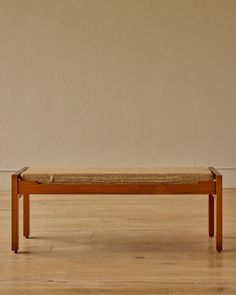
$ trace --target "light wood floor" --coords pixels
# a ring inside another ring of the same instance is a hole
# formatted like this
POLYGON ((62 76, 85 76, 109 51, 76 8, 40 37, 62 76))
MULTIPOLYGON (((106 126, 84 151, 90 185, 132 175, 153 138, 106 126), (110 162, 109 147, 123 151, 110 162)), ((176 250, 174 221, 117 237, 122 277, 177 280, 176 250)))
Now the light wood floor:
POLYGON ((157 294, 182 295, 193 294, 236 294, 236 190, 224 190, 224 251, 220 254, 215 251, 215 240, 208 237, 207 228, 207 196, 74 196, 31 196, 31 239, 20 237, 20 252, 16 254, 10 251, 10 193, 0 193, 0 293, 5 295, 14 294, 20 295, 41 294, 54 295, 69 294, 147 294, 152 295, 157 294))

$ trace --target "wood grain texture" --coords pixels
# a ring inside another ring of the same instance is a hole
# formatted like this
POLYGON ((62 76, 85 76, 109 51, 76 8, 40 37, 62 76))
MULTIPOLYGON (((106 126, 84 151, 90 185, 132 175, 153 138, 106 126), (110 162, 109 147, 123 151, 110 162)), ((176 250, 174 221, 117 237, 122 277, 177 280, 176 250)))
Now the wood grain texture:
POLYGON ((222 192, 222 177, 221 175, 217 175, 216 178, 216 245, 217 251, 221 252, 223 247, 223 242, 222 238, 223 232, 223 202, 222 197, 223 199, 222 192))
POLYGON ((215 194, 215 190, 216 190, 214 181, 206 182, 200 182, 197 184, 149 184, 151 183, 143 184, 126 184, 128 183, 120 184, 53 184, 42 184, 32 181, 19 181, 19 193, 22 194, 215 194))
POLYGON ((214 236, 214 197, 213 195, 209 195, 208 200, 208 218, 209 222, 208 220, 209 232, 209 236, 212 237, 214 236))
MULTIPOLYGON (((63 195, 59 196, 45 195, 32 197, 31 204, 32 224, 31 222, 32 237, 26 239, 20 234, 21 248, 17 255, 9 251, 10 235, 10 193, 0 193, 0 231, 1 235, 0 252, 0 294, 40 295, 46 293, 50 295, 59 294, 145 294, 169 294, 173 295, 186 294, 236 294, 236 218, 235 214, 236 206, 236 190, 224 190, 224 251, 220 254, 215 251, 215 238, 208 237, 208 196, 180 196, 181 200, 173 196, 128 196, 79 196, 63 195)), ((22 221, 22 202, 20 202, 20 221, 22 221)))
POLYGON ((12 183, 11 202, 11 221, 12 245, 12 249, 15 253, 18 251, 19 245, 19 205, 18 186, 18 176, 19 175, 16 174, 12 175, 12 183))
POLYGON ((27 238, 29 237, 30 233, 30 196, 27 194, 26 193, 23 197, 23 235, 27 238))

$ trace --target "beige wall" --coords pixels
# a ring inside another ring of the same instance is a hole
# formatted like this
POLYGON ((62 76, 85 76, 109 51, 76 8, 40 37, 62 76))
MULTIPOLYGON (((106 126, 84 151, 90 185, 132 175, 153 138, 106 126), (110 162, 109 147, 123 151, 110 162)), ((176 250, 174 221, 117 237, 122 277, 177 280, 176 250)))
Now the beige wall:
MULTIPOLYGON (((211 165, 218 167, 236 167, 236 138, 235 134, 236 94, 236 1, 232 0, 47 0, 0 0, 0 139, 1 169, 17 168, 28 165, 35 166, 147 166, 211 165)), ((227 180, 236 186, 236 180, 227 180)), ((4 186, 5 180, 0 185, 0 189, 4 186)))

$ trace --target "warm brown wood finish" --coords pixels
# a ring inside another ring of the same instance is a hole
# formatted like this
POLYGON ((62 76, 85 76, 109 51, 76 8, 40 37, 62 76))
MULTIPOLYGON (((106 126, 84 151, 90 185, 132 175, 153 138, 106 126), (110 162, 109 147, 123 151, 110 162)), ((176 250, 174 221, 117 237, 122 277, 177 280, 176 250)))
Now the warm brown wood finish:
POLYGON ((209 236, 213 237, 214 235, 214 197, 213 195, 209 195, 208 203, 209 202, 208 207, 209 213, 208 211, 209 225, 209 236))
POLYGON ((222 251, 223 244, 222 233, 223 229, 222 220, 222 182, 222 177, 221 175, 217 175, 216 178, 216 247, 218 252, 222 251))
POLYGON ((18 251, 19 245, 19 196, 20 198, 19 191, 19 184, 20 174, 29 168, 27 167, 25 167, 20 170, 16 172, 12 175, 12 202, 11 200, 12 206, 12 249, 15 253, 18 251))
POLYGON ((34 194, 90 194, 88 195, 97 194, 95 195, 104 194, 134 195, 141 194, 165 194, 182 195, 186 194, 193 195, 209 195, 209 235, 214 236, 214 200, 213 195, 216 195, 216 247, 219 252, 222 250, 222 177, 216 169, 210 168, 214 176, 214 181, 200 182, 196 184, 165 184, 143 183, 131 183, 113 184, 109 183, 99 184, 76 184, 60 183, 41 184, 34 181, 23 181, 19 175, 28 168, 24 168, 12 176, 12 251, 13 249, 16 253, 18 249, 18 199, 20 195, 24 195, 24 236, 29 237, 29 225, 30 221, 29 206, 29 195, 34 194))
POLYGON ((213 167, 209 167, 210 171, 211 170, 214 175, 216 183, 216 193, 215 191, 216 199, 216 247, 217 251, 221 252, 223 247, 223 214, 222 193, 222 175, 213 167))
POLYGON ((40 184, 36 182, 28 181, 19 181, 19 193, 22 194, 28 193, 26 194, 215 194, 215 182, 201 182, 197 184, 132 184, 69 184, 54 184, 56 183, 48 184, 40 184))
POLYGON ((28 238, 30 233, 30 198, 28 194, 25 194, 23 197, 23 232, 25 237, 28 238))
POLYGON ((17 175, 12 175, 12 250, 16 252, 18 251, 19 243, 19 206, 18 187, 18 179, 17 175))
POLYGON ((213 167, 209 167, 209 168, 214 175, 217 176, 222 176, 219 172, 218 170, 217 170, 213 167))

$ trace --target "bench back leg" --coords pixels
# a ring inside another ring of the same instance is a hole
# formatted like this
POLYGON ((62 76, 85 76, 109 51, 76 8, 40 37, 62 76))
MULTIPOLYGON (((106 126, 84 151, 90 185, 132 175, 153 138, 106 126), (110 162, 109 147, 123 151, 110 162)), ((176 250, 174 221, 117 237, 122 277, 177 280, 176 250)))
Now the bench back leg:
POLYGON ((30 234, 30 198, 28 194, 25 194, 23 197, 23 233, 26 238, 28 238, 30 234))
POLYGON ((213 195, 209 195, 208 202, 208 218, 209 218, 208 222, 209 230, 208 228, 209 232, 209 236, 212 237, 214 236, 214 197, 213 195))

